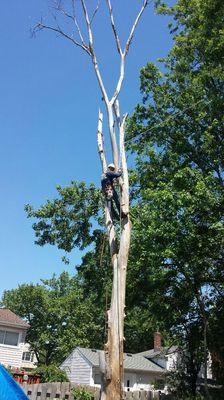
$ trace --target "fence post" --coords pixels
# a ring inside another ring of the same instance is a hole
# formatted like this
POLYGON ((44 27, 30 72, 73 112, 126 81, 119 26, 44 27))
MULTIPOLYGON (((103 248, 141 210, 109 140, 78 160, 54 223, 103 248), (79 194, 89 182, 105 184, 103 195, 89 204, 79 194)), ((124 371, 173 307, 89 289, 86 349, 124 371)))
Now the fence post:
POLYGON ((145 397, 141 397, 143 393, 143 391, 136 391, 132 392, 129 393, 132 393, 132 396, 134 400, 136 400, 140 399, 145 400, 145 397))
POLYGON ((52 385, 49 383, 46 387, 46 399, 48 400, 48 398, 51 398, 52 390, 52 385))
POLYGON ((128 392, 124 392, 124 394, 125 400, 133 399, 133 392, 129 391, 128 392))

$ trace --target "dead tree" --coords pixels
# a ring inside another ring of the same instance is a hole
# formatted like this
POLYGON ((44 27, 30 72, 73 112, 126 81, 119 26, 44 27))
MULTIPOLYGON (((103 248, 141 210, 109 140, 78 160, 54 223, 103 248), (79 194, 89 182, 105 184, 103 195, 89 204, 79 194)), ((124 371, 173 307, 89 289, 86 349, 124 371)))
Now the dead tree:
MULTIPOLYGON (((81 48, 91 59, 105 106, 113 161, 117 171, 119 164, 122 170, 122 176, 119 181, 121 213, 126 216, 120 220, 119 232, 116 232, 116 226, 113 220, 109 202, 105 203, 105 221, 107 229, 111 258, 113 269, 113 280, 111 302, 108 312, 108 339, 103 352, 100 355, 100 367, 103 379, 101 400, 119 400, 123 398, 123 355, 125 304, 126 275, 130 242, 131 226, 129 210, 129 183, 124 141, 125 129, 125 125, 127 114, 121 115, 118 99, 121 90, 125 72, 125 62, 136 28, 149 0, 144 0, 137 16, 130 31, 128 38, 124 47, 122 47, 115 22, 111 0, 105 0, 108 10, 109 19, 120 60, 120 70, 113 94, 110 99, 104 83, 99 65, 95 47, 92 26, 93 20, 99 8, 99 2, 91 15, 87 7, 85 0, 81 0, 81 8, 84 19, 84 27, 80 25, 77 17, 76 8, 76 0, 70 0, 70 8, 66 9, 62 1, 57 0, 53 2, 53 17, 54 21, 52 25, 46 25, 42 19, 36 26, 34 31, 45 29, 53 31, 69 40, 76 46, 81 48), (65 31, 64 24, 60 25, 58 21, 59 16, 63 16, 73 24, 75 34, 65 31)), ((98 145, 98 150, 104 174, 107 168, 107 163, 103 143, 103 113, 99 110, 97 139, 98 145)))

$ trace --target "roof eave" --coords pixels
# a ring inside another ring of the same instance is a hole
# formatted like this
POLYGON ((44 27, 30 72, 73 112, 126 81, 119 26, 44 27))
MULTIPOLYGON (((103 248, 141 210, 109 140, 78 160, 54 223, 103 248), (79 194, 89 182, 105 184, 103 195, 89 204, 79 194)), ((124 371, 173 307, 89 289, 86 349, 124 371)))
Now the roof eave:
POLYGON ((163 369, 160 371, 141 369, 128 368, 124 368, 124 370, 129 371, 141 372, 146 373, 146 372, 156 374, 163 374, 167 372, 167 370, 165 369, 163 369))
POLYGON ((28 330, 30 327, 30 325, 26 324, 28 325, 26 325, 15 323, 3 321, 0 320, 0 326, 4 326, 5 328, 5 326, 23 329, 24 330, 28 330))

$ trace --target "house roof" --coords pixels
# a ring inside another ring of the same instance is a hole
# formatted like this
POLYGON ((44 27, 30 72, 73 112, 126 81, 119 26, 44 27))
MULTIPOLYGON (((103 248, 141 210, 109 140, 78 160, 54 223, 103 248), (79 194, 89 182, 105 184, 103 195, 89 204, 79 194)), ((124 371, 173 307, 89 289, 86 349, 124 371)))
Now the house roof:
POLYGON ((0 308, 0 325, 15 327, 18 327, 22 328, 27 329, 31 326, 10 310, 5 308, 0 308))
POLYGON ((169 347, 165 347, 161 348, 161 350, 156 351, 153 349, 148 350, 143 352, 137 353, 139 355, 148 358, 152 359, 158 356, 163 356, 174 353, 175 352, 178 350, 178 346, 173 346, 169 347))
MULTIPOLYGON (((159 366, 153 362, 138 354, 134 354, 126 353, 124 355, 124 369, 133 370, 137 371, 138 370, 143 371, 164 373, 165 369, 159 366)), ((78 349, 82 354, 93 366, 98 367, 99 365, 99 350, 78 347, 78 349)))

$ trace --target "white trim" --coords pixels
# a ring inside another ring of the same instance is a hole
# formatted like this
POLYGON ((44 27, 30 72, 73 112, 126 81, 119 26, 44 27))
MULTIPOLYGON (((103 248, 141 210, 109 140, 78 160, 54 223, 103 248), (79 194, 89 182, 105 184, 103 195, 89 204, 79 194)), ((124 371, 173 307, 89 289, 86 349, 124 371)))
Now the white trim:
POLYGON ((0 347, 7 348, 18 348, 19 346, 19 342, 18 340, 18 345, 11 345, 1 344, 0 342, 0 347))

